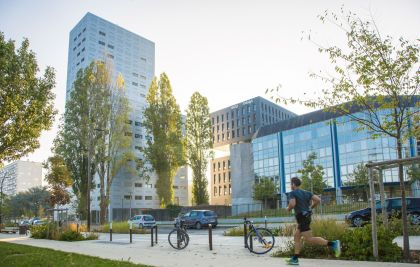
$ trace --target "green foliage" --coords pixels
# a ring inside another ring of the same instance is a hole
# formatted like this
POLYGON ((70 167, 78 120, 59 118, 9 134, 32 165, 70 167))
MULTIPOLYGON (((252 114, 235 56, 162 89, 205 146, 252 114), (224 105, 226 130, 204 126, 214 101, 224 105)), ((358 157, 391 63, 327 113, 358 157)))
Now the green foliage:
POLYGON ((7 199, 5 208, 8 212, 9 217, 19 217, 23 215, 27 217, 38 216, 41 209, 44 210, 51 208, 51 204, 49 202, 50 196, 50 192, 44 187, 35 187, 27 190, 28 191, 21 192, 7 199))
POLYGON ((166 208, 169 212, 170 214, 171 219, 172 218, 176 218, 181 211, 182 209, 182 207, 178 205, 172 204, 169 205, 167 205, 166 208))
POLYGON ((276 198, 277 188, 275 184, 271 179, 267 178, 262 178, 259 182, 254 184, 253 187, 253 198, 256 200, 264 201, 264 205, 266 208, 267 204, 267 200, 276 198))
MULTIPOLYGON (((113 222, 112 225, 113 233, 129 233, 129 226, 128 222, 113 222)), ((136 228, 133 224, 132 232, 136 234, 146 234, 150 233, 150 230, 148 229, 142 229, 136 228)), ((109 223, 105 223, 101 228, 100 232, 107 233, 109 233, 109 227, 110 227, 109 223)))
MULTIPOLYGON (((361 162, 363 163, 358 164, 354 170, 352 174, 350 174, 350 181, 345 184, 348 186, 352 186, 354 187, 350 190, 354 193, 358 195, 362 195, 362 200, 364 201, 368 201, 369 197, 369 185, 368 168, 367 168, 365 163, 361 162)), ((379 177, 379 173, 375 168, 373 171, 373 177, 374 181, 378 181, 379 177)))
MULTIPOLYGON (((320 236, 327 240, 341 240, 342 252, 341 259, 356 260, 364 261, 369 260, 375 260, 372 254, 372 244, 371 233, 372 229, 370 225, 358 228, 349 228, 343 223, 339 223, 333 220, 314 220, 311 226, 312 231, 314 236, 320 236)), ((402 250, 392 240, 399 235, 391 230, 386 230, 382 225, 378 225, 378 234, 379 260, 384 261, 397 262, 402 260, 402 250)), ((304 242, 300 255, 306 258, 333 258, 331 251, 329 248, 317 245, 308 244, 304 242)), ((287 243, 285 248, 278 251, 272 255, 279 257, 290 256, 294 254, 294 242, 290 239, 287 243)), ((291 234, 291 229, 287 229, 287 234, 283 234, 283 236, 287 236, 291 234)))
POLYGON ((70 176, 70 172, 68 170, 63 158, 60 156, 56 155, 52 157, 49 157, 47 161, 44 166, 48 171, 47 175, 45 176, 45 180, 48 182, 51 194, 50 199, 51 206, 68 204, 70 201, 70 195, 66 188, 72 185, 72 180, 70 176))
POLYGON ((118 261, 72 253, 37 247, 11 243, 5 242, 0 242, 0 266, 7 266, 21 267, 34 266, 49 266, 53 267, 64 266, 86 266, 105 267, 109 266, 116 267, 148 267, 145 265, 134 264, 127 261, 118 261))
POLYGON ((147 97, 148 106, 144 112, 144 125, 149 135, 145 152, 146 159, 150 163, 157 175, 157 179, 156 188, 160 203, 162 207, 173 203, 174 194, 173 189, 173 179, 179 167, 185 163, 185 156, 184 141, 182 135, 182 123, 180 109, 172 93, 172 88, 168 76, 163 72, 160 76, 159 82, 155 77, 152 82, 147 97))
POLYGON ((208 181, 207 183, 206 174, 207 162, 211 155, 210 149, 213 147, 211 125, 209 108, 207 98, 202 96, 196 91, 191 97, 187 112, 186 127, 186 142, 188 163, 191 167, 193 172, 193 186, 192 190, 193 198, 193 202, 197 205, 209 203, 209 195, 207 189, 208 181))
MULTIPOLYGON (((343 258, 355 260, 375 260, 372 253, 371 225, 366 225, 368 226, 347 230, 346 233, 341 237, 342 243, 342 252, 343 258)), ((378 256, 381 261, 387 261, 396 262, 402 260, 402 252, 401 248, 397 246, 397 244, 393 243, 393 240, 396 236, 391 230, 386 230, 384 226, 380 225, 377 230, 378 240, 378 256)))
POLYGON ((243 236, 244 234, 244 228, 243 226, 239 226, 239 227, 230 228, 223 232, 223 235, 226 236, 243 236))
POLYGON ((70 230, 66 230, 62 232, 59 238, 60 241, 80 241, 84 240, 84 238, 82 234, 78 232, 70 230))
POLYGON ((73 181, 73 190, 78 199, 79 205, 78 212, 85 216, 86 210, 86 198, 88 181, 87 174, 88 167, 87 158, 90 149, 91 161, 90 171, 91 177, 97 172, 100 179, 101 210, 100 215, 101 221, 104 221, 107 206, 109 202, 109 189, 113 179, 124 166, 130 174, 135 172, 135 166, 129 165, 134 158, 134 154, 131 149, 132 139, 131 134, 131 127, 127 124, 129 109, 129 104, 124 92, 124 82, 122 76, 118 74, 117 81, 112 81, 112 74, 110 65, 100 61, 94 61, 87 67, 78 71, 70 96, 66 103, 66 109, 59 133, 54 142, 54 153, 61 156, 64 160, 73 181))
POLYGON ((317 158, 316 152, 313 152, 308 155, 307 159, 303 161, 303 168, 298 170, 298 172, 301 176, 302 183, 301 188, 311 192, 319 196, 327 186, 323 178, 324 174, 323 166, 319 165, 315 165, 314 162, 317 158))
POLYGON ((56 222, 45 223, 47 224, 38 225, 34 225, 30 227, 31 238, 40 239, 45 239, 65 241, 77 241, 90 240, 94 240, 98 239, 98 235, 93 233, 86 234, 86 236, 76 231, 71 229, 71 227, 64 226, 60 228, 56 222))
POLYGON ((39 147, 39 138, 42 131, 50 129, 54 120, 56 112, 54 108, 54 100, 55 96, 52 91, 55 85, 55 74, 53 68, 47 67, 42 77, 38 77, 39 69, 35 55, 29 48, 29 43, 28 39, 24 39, 20 48, 16 50, 14 41, 10 40, 6 42, 4 34, 0 31, 0 145, 0 168, 5 161, 11 161, 16 160, 33 151, 39 147))

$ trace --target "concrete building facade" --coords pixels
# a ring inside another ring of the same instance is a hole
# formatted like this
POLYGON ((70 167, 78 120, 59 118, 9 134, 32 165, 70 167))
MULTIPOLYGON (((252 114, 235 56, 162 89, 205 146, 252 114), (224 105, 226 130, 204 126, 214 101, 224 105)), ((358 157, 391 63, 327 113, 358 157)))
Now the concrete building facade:
POLYGON ((247 201, 252 200, 252 195, 248 196, 250 192, 241 192, 243 180, 242 172, 246 171, 250 167, 241 164, 249 155, 240 154, 241 149, 246 149, 247 145, 241 146, 239 144, 249 144, 253 136, 260 127, 271 124, 294 117, 297 115, 261 97, 256 97, 251 99, 211 113, 210 116, 212 125, 213 141, 214 144, 213 149, 215 156, 210 163, 210 175, 209 179, 210 189, 210 203, 216 205, 230 205, 234 203, 232 195, 236 193, 246 196, 247 201), (222 168, 224 163, 227 169, 222 168), (236 145, 238 149, 233 149, 236 145))
POLYGON ((42 163, 29 161, 20 161, 20 160, 9 164, 4 167, 0 170, 0 182, 4 177, 3 186, 2 190, 4 194, 9 195, 15 195, 18 193, 26 191, 33 187, 37 187, 42 186, 42 163))
MULTIPOLYGON (((68 100, 78 71, 96 60, 109 62, 113 69, 114 80, 121 73, 125 83, 126 94, 131 107, 128 123, 131 127, 131 131, 125 134, 133 137, 132 150, 138 159, 144 160, 143 150, 149 137, 143 125, 143 111, 147 106, 146 97, 152 80, 155 74, 155 44, 149 40, 88 12, 70 32, 69 41, 67 84, 66 99, 68 100)), ((112 182, 111 191, 110 211, 115 210, 115 213, 123 214, 122 210, 137 209, 159 208, 159 201, 156 191, 156 176, 152 175, 151 179, 147 182, 143 179, 122 170, 112 182)), ((175 194, 180 203, 184 203, 187 198, 188 191, 183 183, 182 169, 175 179, 175 194)), ((99 178, 95 176, 95 187, 92 191, 91 211, 95 212, 99 211, 99 178)), ((115 220, 118 215, 111 215, 115 220)))

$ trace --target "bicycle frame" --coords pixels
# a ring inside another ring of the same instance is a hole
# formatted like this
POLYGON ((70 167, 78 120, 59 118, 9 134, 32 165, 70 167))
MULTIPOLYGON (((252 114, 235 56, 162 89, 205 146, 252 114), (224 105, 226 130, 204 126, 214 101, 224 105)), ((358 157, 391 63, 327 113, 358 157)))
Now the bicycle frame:
POLYGON ((256 234, 260 242, 261 242, 265 245, 267 245, 266 241, 265 240, 260 234, 256 227, 255 227, 251 221, 247 220, 245 220, 246 225, 250 225, 252 229, 256 234))

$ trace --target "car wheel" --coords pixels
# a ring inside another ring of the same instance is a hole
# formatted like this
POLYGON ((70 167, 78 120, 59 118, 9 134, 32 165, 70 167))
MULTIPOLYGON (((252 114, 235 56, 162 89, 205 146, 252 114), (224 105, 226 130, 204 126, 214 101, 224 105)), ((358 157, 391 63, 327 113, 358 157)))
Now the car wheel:
POLYGON ((362 217, 358 216, 357 216, 353 218, 352 221, 352 225, 356 227, 360 227, 364 225, 363 224, 364 222, 362 217))
POLYGON ((415 213, 410 215, 410 220, 411 224, 416 225, 420 225, 420 214, 415 213))
POLYGON ((202 228, 202 224, 199 222, 198 221, 195 225, 195 227, 198 231, 199 230, 202 228))

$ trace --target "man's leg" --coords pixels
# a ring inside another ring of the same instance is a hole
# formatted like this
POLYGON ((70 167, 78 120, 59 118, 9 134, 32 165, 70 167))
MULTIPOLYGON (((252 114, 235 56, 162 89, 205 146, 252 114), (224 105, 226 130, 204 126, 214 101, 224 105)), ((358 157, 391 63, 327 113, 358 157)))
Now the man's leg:
POLYGON ((341 253, 341 245, 339 240, 331 241, 330 242, 320 237, 314 237, 312 236, 312 232, 311 230, 307 230, 309 231, 301 232, 301 234, 306 242, 313 244, 328 246, 332 248, 336 257, 340 257, 341 253))
POLYGON ((326 246, 328 245, 328 241, 320 237, 313 237, 311 229, 307 231, 301 233, 301 234, 306 242, 313 244, 323 245, 326 246))
POLYGON ((302 237, 301 233, 299 229, 297 229, 294 235, 295 248, 294 252, 295 250, 295 255, 299 255, 300 253, 300 252, 302 245, 302 237))

